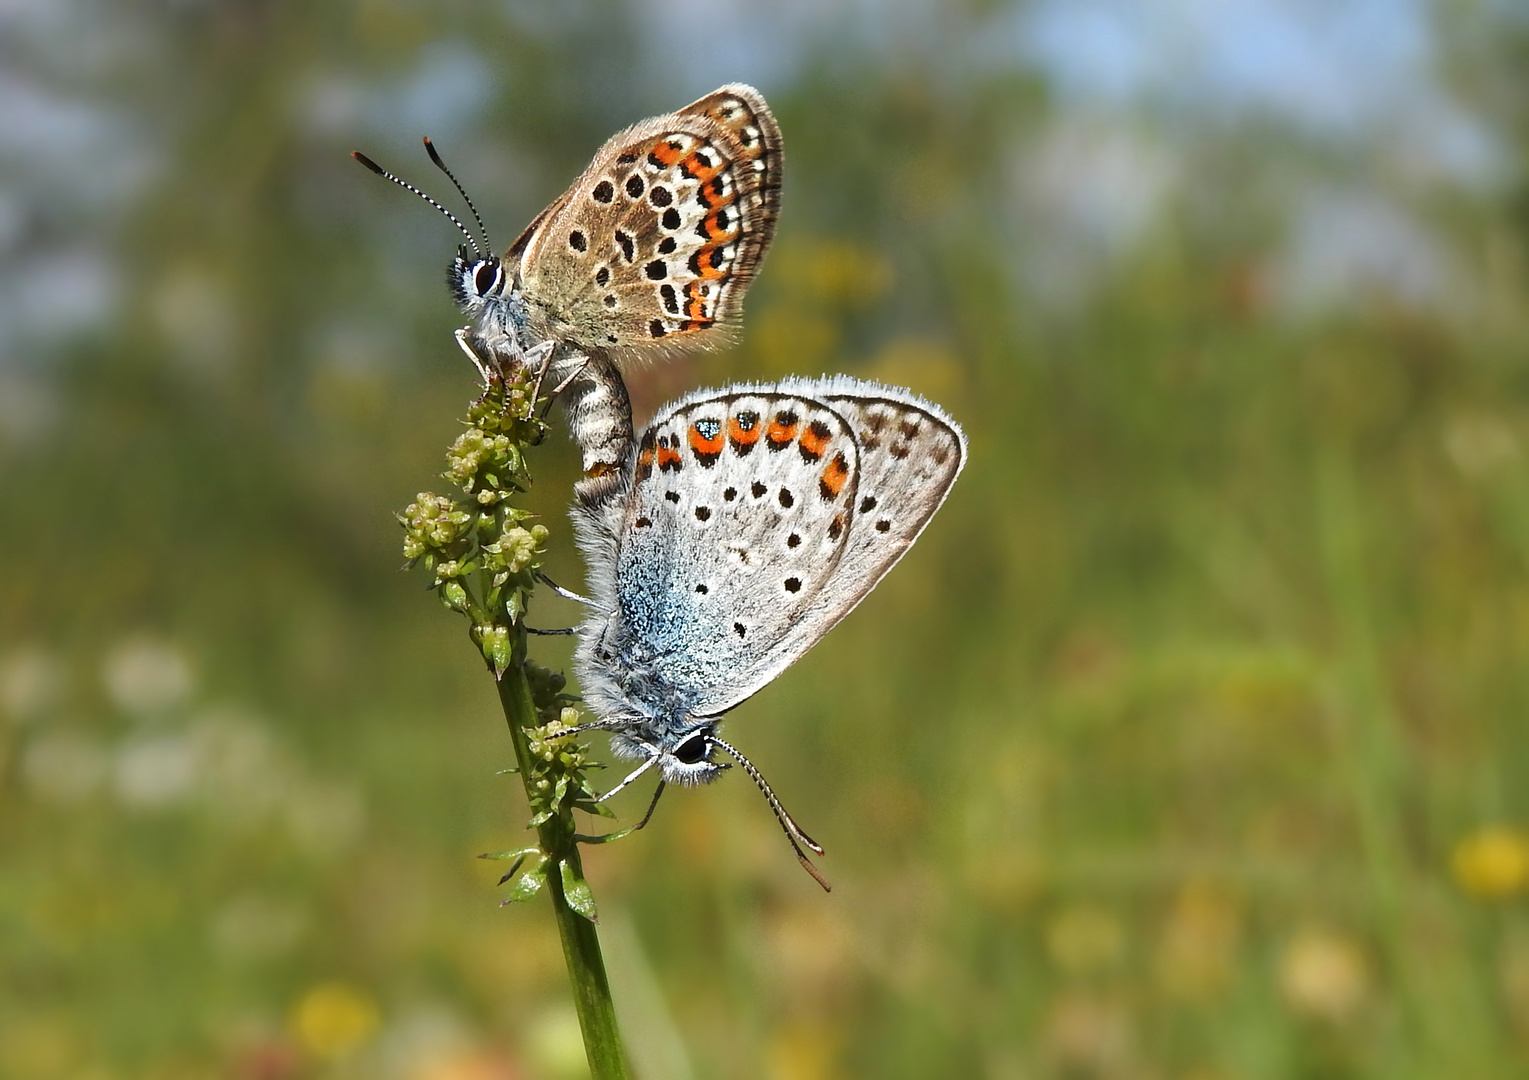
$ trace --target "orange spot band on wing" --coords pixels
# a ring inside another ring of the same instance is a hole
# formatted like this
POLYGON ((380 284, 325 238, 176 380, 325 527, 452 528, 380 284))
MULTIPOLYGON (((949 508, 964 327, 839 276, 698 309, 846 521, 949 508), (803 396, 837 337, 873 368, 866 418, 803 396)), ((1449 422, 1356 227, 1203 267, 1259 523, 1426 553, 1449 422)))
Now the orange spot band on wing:
POLYGON ((814 461, 820 458, 831 440, 831 433, 828 427, 820 421, 814 421, 802 433, 800 443, 803 454, 814 461))
POLYGON ((757 415, 749 414, 747 421, 736 415, 729 418, 728 425, 728 437, 735 443, 745 446, 751 446, 760 439, 761 431, 757 415))
POLYGON ((660 446, 657 450, 657 461, 660 471, 671 468, 678 469, 682 466, 682 456, 678 450, 660 446))
POLYGON ((783 446, 794 440, 799 426, 793 414, 778 414, 771 422, 767 430, 767 437, 770 443, 775 446, 783 446))
POLYGON ((684 291, 686 299, 684 313, 688 319, 693 321, 698 320, 711 321, 707 309, 707 299, 701 295, 699 283, 694 281, 686 284, 684 291))
POLYGON ((729 201, 726 205, 715 209, 704 218, 701 227, 707 239, 714 241, 720 241, 732 238, 736 234, 738 218, 736 214, 730 215, 728 224, 725 228, 719 222, 719 213, 733 204, 729 201))
POLYGON ((691 268, 700 280, 715 280, 729 276, 731 272, 731 261, 724 258, 720 261, 720 265, 713 265, 713 255, 721 246, 717 244, 707 244, 698 249, 691 261, 691 268))
MULTIPOLYGON (((716 165, 709 166, 704 164, 696 152, 692 152, 681 161, 680 166, 684 173, 695 179, 704 185, 726 166, 725 160, 716 165)), ((714 148, 710 153, 718 156, 714 148)))
POLYGON ((649 157, 664 167, 673 166, 683 155, 683 146, 674 141, 666 139, 660 139, 649 151, 649 157))
POLYGON ((845 484, 849 476, 849 470, 844 456, 840 454, 834 457, 824 469, 820 479, 820 492, 825 499, 832 499, 838 496, 845 484))
POLYGON ((736 189, 730 190, 722 178, 714 177, 708 181, 703 181, 696 194, 697 200, 710 211, 722 207, 732 205, 736 198, 736 189))
POLYGON ((710 438, 702 433, 696 424, 692 424, 689 428, 688 433, 689 444, 692 450, 699 455, 717 455, 722 451, 724 444, 724 437, 719 426, 714 429, 714 433, 710 438))

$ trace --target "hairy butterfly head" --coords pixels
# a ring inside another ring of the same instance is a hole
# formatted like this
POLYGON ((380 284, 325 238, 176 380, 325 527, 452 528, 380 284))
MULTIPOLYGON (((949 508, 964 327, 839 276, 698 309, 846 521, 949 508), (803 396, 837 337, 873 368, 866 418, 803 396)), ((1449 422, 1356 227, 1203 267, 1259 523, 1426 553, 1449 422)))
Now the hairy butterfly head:
POLYGON ((470 254, 466 246, 461 246, 447 271, 447 282, 453 298, 461 310, 470 316, 477 317, 488 304, 503 294, 506 283, 503 261, 497 256, 470 254))

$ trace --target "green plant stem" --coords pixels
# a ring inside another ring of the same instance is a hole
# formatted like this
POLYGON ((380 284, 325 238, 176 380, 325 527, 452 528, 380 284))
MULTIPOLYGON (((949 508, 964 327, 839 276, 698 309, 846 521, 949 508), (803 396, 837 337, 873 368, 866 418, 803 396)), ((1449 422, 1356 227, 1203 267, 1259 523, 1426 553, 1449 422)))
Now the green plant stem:
MULTIPOLYGON (((547 885, 556 918, 592 1080, 626 1080, 628 1073, 616 1019, 613 1000, 594 923, 573 910, 566 898, 560 873, 547 874, 547 885)), ((523 630, 515 648, 515 659, 498 681, 498 692, 507 720, 520 771, 530 799, 533 769, 526 730, 537 727, 538 719, 524 670, 525 650, 523 630)), ((566 815, 554 815, 537 828, 540 845, 553 864, 564 859, 583 876, 578 848, 566 815)))

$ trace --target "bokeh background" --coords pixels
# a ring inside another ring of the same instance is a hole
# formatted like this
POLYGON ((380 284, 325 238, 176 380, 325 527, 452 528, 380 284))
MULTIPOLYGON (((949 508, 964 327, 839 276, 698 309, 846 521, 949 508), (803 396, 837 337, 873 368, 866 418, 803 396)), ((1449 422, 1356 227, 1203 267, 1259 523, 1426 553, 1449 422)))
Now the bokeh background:
MULTIPOLYGON (((669 797, 649 831, 587 856, 634 1061, 645 1079, 1499 1077, 1529 1075, 1529 665, 1529 11, 1510 0, 1041 0, 560 3, 10 0, 0 5, 0 1070, 6 1080, 572 1080, 584 1069, 554 929, 543 902, 503 910, 484 851, 518 845, 526 814, 493 690, 463 631, 401 564, 396 512, 435 478, 473 386, 441 275, 458 237, 436 213, 347 160, 357 147, 446 198, 417 141, 432 135, 505 245, 616 128, 738 79, 763 89, 786 132, 785 211, 736 350, 634 377, 639 414, 694 386, 837 370, 912 387, 945 405, 971 435, 972 463, 917 548, 847 622, 727 724, 828 855, 829 897, 797 868, 762 800, 741 777, 669 797)), ((558 579, 581 581, 563 513, 576 462, 560 433, 534 464, 558 579)), ((544 597, 532 619, 567 625, 573 605, 544 597)), ((542 640, 540 656, 561 665, 568 642, 542 640)))

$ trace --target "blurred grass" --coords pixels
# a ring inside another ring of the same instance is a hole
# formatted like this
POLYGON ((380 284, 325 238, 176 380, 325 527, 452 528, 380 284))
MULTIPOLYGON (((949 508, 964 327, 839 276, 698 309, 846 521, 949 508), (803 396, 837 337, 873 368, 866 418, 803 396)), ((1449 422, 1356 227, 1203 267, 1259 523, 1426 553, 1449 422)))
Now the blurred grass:
MULTIPOLYGON (((855 615, 727 725, 829 854, 832 897, 816 896, 747 784, 673 793, 649 831, 589 856, 597 896, 633 928, 612 975, 633 1010, 633 1059, 650 1074, 755 1077, 1509 1077, 1529 1068, 1525 632, 1529 630, 1525 220, 1513 188, 1419 195, 1356 150, 1328 161, 1288 131, 1223 129, 1179 115, 1139 124, 1173 144, 1184 178, 1134 242, 1097 258, 1071 301, 1041 302, 1025 276, 1063 261, 1049 205, 1027 210, 1014 173, 1069 105, 1038 78, 969 62, 948 38, 894 64, 802 46, 797 75, 766 85, 791 155, 780 239, 753 294, 741 347, 634 377, 639 414, 694 386, 838 370, 909 386, 945 405, 971 435, 972 464, 921 543, 855 615), (1444 235, 1471 297, 1463 309, 1359 290, 1328 311, 1292 310, 1277 288, 1290 185, 1337 179, 1397 192, 1444 235)), ((72 74, 70 93, 139 116, 165 163, 105 235, 124 293, 112 324, 15 361, 51 388, 56 418, 0 448, 0 1078, 385 1077, 452 1080, 579 1075, 553 927, 539 908, 495 910, 494 871, 471 856, 515 842, 522 820, 492 693, 458 628, 398 566, 396 510, 430 482, 472 384, 437 271, 451 240, 442 223, 344 161, 354 143, 423 178, 397 97, 424 40, 471 42, 492 64, 491 92, 451 154, 502 241, 556 192, 611 129, 685 99, 629 55, 634 14, 598 3, 555 21, 368 5, 191 7, 150 19, 138 53, 72 74), (326 120, 323 102, 350 92, 385 102, 326 120)), ((556 535, 553 577, 580 581, 562 510, 577 466, 560 436, 536 464, 538 504, 556 535)), ((1522 85, 1522 28, 1505 19, 1462 83, 1522 85)), ((1522 174, 1522 115, 1490 113, 1522 174)), ((44 207, 34 228, 40 241, 74 239, 44 207)), ((572 620, 572 606, 548 597, 535 622, 572 620)), ((17 76, 48 76, 47 61, 14 59, 17 76)))

